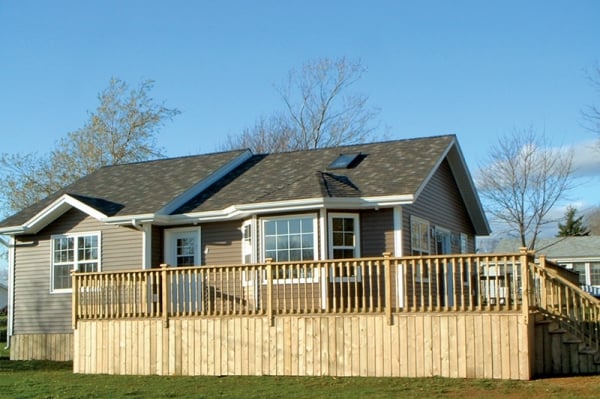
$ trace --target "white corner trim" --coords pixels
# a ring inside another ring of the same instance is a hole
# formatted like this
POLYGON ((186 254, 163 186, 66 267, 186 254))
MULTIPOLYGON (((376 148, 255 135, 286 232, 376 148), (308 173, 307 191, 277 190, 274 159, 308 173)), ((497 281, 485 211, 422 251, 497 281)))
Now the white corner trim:
POLYGON ((193 198, 204 190, 224 177, 229 173, 251 157, 253 153, 249 150, 246 150, 235 158, 218 169, 206 178, 197 183, 188 189, 157 212, 159 214, 169 214, 177 209, 193 198))

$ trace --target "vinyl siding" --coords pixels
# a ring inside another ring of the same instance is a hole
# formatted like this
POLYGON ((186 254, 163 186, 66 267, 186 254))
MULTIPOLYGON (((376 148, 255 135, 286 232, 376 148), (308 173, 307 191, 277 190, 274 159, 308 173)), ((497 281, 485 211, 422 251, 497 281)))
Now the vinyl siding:
POLYGON ((229 222, 205 224, 201 226, 202 264, 211 265, 222 265, 239 264, 242 262, 241 241, 242 236, 241 229, 242 221, 233 221, 229 222))
POLYGON ((369 211, 361 212, 360 216, 361 240, 361 257, 380 257, 385 252, 394 252, 394 240, 393 209, 381 209, 376 211, 369 211))
POLYGON ((50 237, 55 234, 90 232, 101 231, 102 271, 128 270, 141 268, 142 250, 142 233, 134 229, 103 224, 79 211, 71 209, 36 235, 16 237, 15 272, 15 309, 14 334, 65 333, 71 332, 71 293, 50 293, 51 268, 51 250, 50 237))
MULTIPOLYGON (((409 256, 411 251, 410 222, 410 217, 415 216, 429 221, 431 227, 439 227, 447 229, 454 233, 464 233, 469 236, 467 248, 468 253, 474 252, 474 228, 470 221, 470 217, 464 204, 448 163, 444 161, 432 177, 414 204, 403 207, 403 247, 403 253, 409 256)), ((431 254, 435 254, 435 244, 431 239, 431 254)), ((460 248, 453 245, 453 252, 459 252, 460 248)))

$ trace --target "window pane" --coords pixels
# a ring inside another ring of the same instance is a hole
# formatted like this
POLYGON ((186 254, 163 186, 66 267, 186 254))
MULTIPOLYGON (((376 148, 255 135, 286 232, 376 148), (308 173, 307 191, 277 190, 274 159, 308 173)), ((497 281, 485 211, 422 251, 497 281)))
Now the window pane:
POLYGON ((332 235, 333 241, 333 245, 336 246, 340 246, 344 245, 344 234, 340 232, 333 232, 332 235))
POLYGON ((277 249, 285 249, 289 248, 288 245, 288 236, 286 235, 282 235, 284 236, 278 236, 276 246, 277 244, 277 249))
POLYGON ((274 237, 266 237, 265 240, 265 248, 267 251, 274 250, 277 248, 276 243, 277 238, 273 236, 274 237))
POLYGON ((298 219, 293 219, 289 221, 289 233, 292 234, 297 234, 301 232, 301 221, 298 219))
POLYGON ((600 286, 600 262, 591 262, 590 265, 590 269, 591 285, 600 286))
POLYGON ((303 260, 302 258, 302 254, 301 250, 297 249, 295 249, 289 251, 289 260, 294 261, 298 261, 303 260))
POLYGON ((289 248, 292 249, 301 248, 302 243, 301 236, 298 234, 294 234, 296 235, 290 235, 289 240, 289 248))
POLYGON ((289 260, 289 255, 288 250, 279 250, 275 253, 277 254, 276 259, 276 261, 280 262, 284 262, 289 260))
POLYGON ((303 234, 302 237, 302 248, 313 248, 314 238, 313 234, 311 233, 309 234, 303 234))
POLYGON ((302 260, 313 260, 314 258, 314 250, 312 249, 303 249, 302 254, 302 260))
POLYGON ((71 284, 72 280, 70 275, 71 267, 70 265, 59 265, 54 267, 54 289, 67 289, 71 288, 71 284))
POLYGON ((276 234, 279 235, 284 234, 288 234, 288 221, 286 220, 280 220, 276 222, 276 234))
POLYGON ((312 218, 303 218, 302 221, 302 232, 313 232, 313 222, 312 218))
POLYGON ((349 246, 354 246, 354 234, 352 233, 345 233, 344 236, 344 244, 342 245, 349 246))
POLYGON ((275 221, 268 221, 264 223, 265 233, 265 235, 271 236, 276 234, 276 225, 275 221))
POLYGON ((343 221, 344 221, 343 226, 344 224, 344 230, 348 232, 349 231, 354 231, 354 219, 352 218, 344 218, 343 221))

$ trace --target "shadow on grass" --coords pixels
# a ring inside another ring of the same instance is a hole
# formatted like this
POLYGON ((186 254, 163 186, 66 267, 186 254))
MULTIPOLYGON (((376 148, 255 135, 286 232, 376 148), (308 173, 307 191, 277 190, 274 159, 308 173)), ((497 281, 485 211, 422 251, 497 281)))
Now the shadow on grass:
POLYGON ((12 361, 5 357, 0 357, 0 372, 38 371, 72 371, 73 367, 73 362, 62 362, 38 360, 24 361, 12 361))

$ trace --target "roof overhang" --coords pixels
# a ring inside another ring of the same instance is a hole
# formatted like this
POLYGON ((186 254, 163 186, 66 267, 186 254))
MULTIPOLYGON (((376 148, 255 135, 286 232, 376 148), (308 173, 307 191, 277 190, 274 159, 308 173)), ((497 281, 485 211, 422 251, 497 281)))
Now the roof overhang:
POLYGON ((86 204, 67 194, 64 194, 23 224, 21 225, 0 228, 0 234, 14 235, 29 234, 34 234, 38 232, 50 223, 71 209, 75 208, 100 221, 104 221, 108 217, 94 208, 86 204))
POLYGON ((198 223, 240 219, 254 215, 273 213, 282 213, 321 209, 369 209, 389 207, 412 204, 414 200, 414 195, 399 195, 395 196, 339 198, 324 198, 320 197, 287 201, 277 201, 248 204, 233 205, 219 210, 170 215, 156 214, 134 215, 112 217, 106 218, 104 222, 122 225, 129 225, 134 221, 139 224, 150 223, 165 225, 173 225, 189 223, 198 223))

